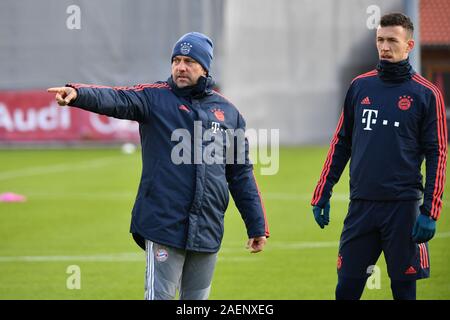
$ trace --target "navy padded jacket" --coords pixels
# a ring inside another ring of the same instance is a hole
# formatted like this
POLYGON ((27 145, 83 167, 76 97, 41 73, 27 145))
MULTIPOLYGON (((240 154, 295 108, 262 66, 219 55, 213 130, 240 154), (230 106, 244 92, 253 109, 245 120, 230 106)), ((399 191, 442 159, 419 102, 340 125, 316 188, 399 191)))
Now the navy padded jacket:
POLYGON ((224 214, 228 205, 230 192, 245 223, 248 237, 269 236, 269 232, 262 200, 253 172, 253 167, 248 158, 248 143, 245 138, 245 148, 241 150, 245 162, 225 161, 210 164, 203 161, 195 161, 194 157, 186 163, 175 164, 170 158, 175 146, 180 146, 181 140, 173 139, 172 135, 175 129, 186 129, 190 134, 191 142, 181 141, 190 146, 194 155, 194 139, 201 140, 196 142, 201 148, 201 153, 214 141, 201 141, 204 130, 213 129, 214 134, 223 139, 227 129, 245 129, 245 121, 234 105, 217 92, 212 90, 213 80, 208 76, 203 91, 194 95, 178 95, 171 81, 137 85, 132 87, 108 87, 77 84, 67 84, 77 90, 78 96, 70 105, 86 110, 112 117, 138 121, 142 148, 142 174, 132 214, 130 231, 140 247, 145 249, 144 239, 177 248, 201 252, 217 252, 220 247, 224 230, 224 214))

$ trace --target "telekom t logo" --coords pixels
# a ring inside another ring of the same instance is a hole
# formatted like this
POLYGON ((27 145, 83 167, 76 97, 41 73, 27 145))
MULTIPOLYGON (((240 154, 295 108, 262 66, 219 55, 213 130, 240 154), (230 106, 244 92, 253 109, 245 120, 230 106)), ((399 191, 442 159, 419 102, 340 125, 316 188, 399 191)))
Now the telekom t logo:
POLYGON ((372 124, 376 124, 377 120, 376 119, 378 114, 378 110, 368 109, 364 109, 363 112, 362 119, 362 123, 367 125, 366 126, 364 129, 365 130, 372 130, 371 125, 372 124), (367 116, 366 118, 366 114, 367 112, 367 116))
POLYGON ((212 129, 213 133, 217 133, 217 132, 220 128, 220 123, 216 122, 212 122, 211 131, 212 129))

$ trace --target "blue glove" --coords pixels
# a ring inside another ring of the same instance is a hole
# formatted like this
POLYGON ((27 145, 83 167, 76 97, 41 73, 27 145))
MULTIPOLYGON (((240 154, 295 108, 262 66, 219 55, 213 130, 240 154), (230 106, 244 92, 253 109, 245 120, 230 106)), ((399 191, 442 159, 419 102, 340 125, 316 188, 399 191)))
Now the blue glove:
POLYGON ((330 219, 329 215, 330 209, 330 205, 329 201, 325 204, 324 208, 322 208, 318 206, 313 206, 312 210, 316 221, 319 226, 323 229, 325 226, 329 224, 330 219))
POLYGON ((436 221, 430 217, 426 215, 420 213, 413 228, 412 238, 414 242, 419 243, 423 243, 428 241, 432 239, 435 233, 436 229, 436 221))

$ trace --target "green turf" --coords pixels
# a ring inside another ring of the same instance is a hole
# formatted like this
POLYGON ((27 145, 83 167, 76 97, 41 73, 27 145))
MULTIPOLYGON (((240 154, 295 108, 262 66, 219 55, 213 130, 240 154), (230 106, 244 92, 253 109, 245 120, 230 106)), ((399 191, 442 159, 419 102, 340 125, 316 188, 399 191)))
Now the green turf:
MULTIPOLYGON (((101 150, 56 150, 36 151, 0 150, 0 193, 9 191, 24 194, 29 200, 25 203, 0 203, 0 299, 143 299, 145 263, 143 253, 134 243, 129 234, 130 214, 141 170, 140 153, 125 156, 117 149, 101 150), (66 283, 71 274, 65 273, 70 265, 79 265, 81 272, 81 289, 68 290, 66 283)), ((232 201, 226 214, 225 235, 213 281, 210 299, 333 299, 336 280, 336 261, 338 240, 347 206, 348 183, 346 171, 334 191, 330 226, 323 231, 316 225, 311 213, 309 202, 327 151, 325 147, 283 148, 280 152, 279 173, 272 176, 261 176, 257 166, 256 175, 265 203, 271 234, 266 250, 258 254, 250 254, 245 249, 246 233, 240 216, 232 201)), ((430 244, 432 269, 431 279, 418 281, 418 299, 450 299, 450 250, 450 206, 446 200, 438 228, 438 234, 430 244)), ((381 270, 381 289, 365 290, 363 299, 390 299, 391 295, 384 260, 382 256, 377 264, 381 270)))

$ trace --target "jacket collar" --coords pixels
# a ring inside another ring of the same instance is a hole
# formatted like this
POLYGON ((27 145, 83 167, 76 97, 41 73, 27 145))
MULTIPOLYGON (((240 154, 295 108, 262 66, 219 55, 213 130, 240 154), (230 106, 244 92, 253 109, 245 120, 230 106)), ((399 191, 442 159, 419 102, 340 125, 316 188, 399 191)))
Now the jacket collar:
POLYGON ((381 79, 381 80, 389 82, 395 82, 397 83, 406 81, 411 79, 415 72, 409 62, 409 58, 395 63, 390 62, 386 60, 380 60, 376 68, 381 79))
POLYGON ((215 83, 211 76, 208 75, 207 77, 201 76, 196 84, 188 87, 180 88, 176 85, 171 76, 168 78, 168 83, 172 90, 176 95, 181 97, 198 99, 203 97, 207 95, 211 95, 215 83))

